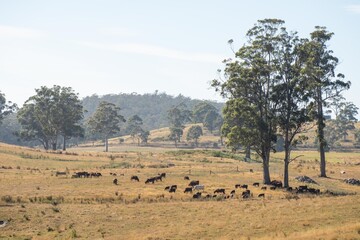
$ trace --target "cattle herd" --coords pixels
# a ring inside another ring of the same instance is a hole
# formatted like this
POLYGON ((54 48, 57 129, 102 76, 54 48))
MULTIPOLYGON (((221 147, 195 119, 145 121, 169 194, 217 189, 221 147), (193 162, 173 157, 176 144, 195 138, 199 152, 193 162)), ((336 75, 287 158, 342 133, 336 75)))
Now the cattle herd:
MULTIPOLYGON (((200 199, 202 198, 207 199, 211 198, 222 199, 234 198, 236 196, 236 192, 240 190, 239 196, 244 199, 250 198, 254 196, 252 191, 249 188, 249 184, 235 184, 233 188, 228 195, 225 188, 218 188, 213 191, 209 192, 205 192, 205 184, 200 184, 200 180, 191 180, 189 176, 184 176, 184 181, 190 181, 184 189, 183 193, 188 193, 193 194, 192 197, 194 199, 200 199)), ((254 182, 252 186, 261 190, 263 192, 257 195, 258 198, 265 198, 265 192, 268 188, 270 190, 283 189, 288 192, 296 194, 306 193, 313 194, 320 194, 320 189, 311 188, 306 185, 299 186, 293 189, 292 187, 284 188, 282 182, 277 180, 273 180, 268 186, 260 186, 260 182, 254 182)), ((93 177, 97 178, 103 175, 99 172, 93 172, 82 171, 76 172, 70 178, 91 178, 93 177)), ((154 184, 166 178, 166 173, 159 173, 158 175, 145 179, 145 184, 154 184)), ((164 190, 170 193, 175 193, 178 189, 178 185, 176 184, 165 186, 164 190)), ((136 175, 132 175, 130 179, 132 181, 140 182, 140 178, 136 175)), ((67 172, 62 172, 56 171, 55 176, 67 175, 67 172)), ((119 183, 117 178, 113 178, 113 184, 118 185, 119 183)), ((117 173, 109 173, 113 176, 117 176, 117 173)), ((122 173, 121 176, 125 176, 122 173)))

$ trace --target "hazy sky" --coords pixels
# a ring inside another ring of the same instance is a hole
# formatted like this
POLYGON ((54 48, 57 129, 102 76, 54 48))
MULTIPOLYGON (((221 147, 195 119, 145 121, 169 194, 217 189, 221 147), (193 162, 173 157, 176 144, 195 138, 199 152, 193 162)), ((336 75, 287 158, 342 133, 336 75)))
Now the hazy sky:
POLYGON ((102 0, 60 0, 56 1, 40 0, 0 0, 0 91, 5 94, 7 99, 22 105, 29 97, 35 94, 35 88, 45 85, 50 87, 56 85, 71 87, 83 97, 94 94, 141 93, 165 92, 175 96, 179 94, 198 99, 222 100, 209 86, 209 81, 217 77, 217 69, 223 68, 222 60, 234 56, 227 43, 228 39, 233 39, 235 48, 239 48, 245 41, 245 34, 259 19, 270 18, 283 19, 288 30, 298 31, 300 36, 308 37, 316 25, 325 26, 335 34, 329 46, 340 60, 338 71, 342 72, 352 83, 351 89, 346 93, 346 97, 360 107, 360 62, 360 1, 351 0, 304 0, 300 1, 282 0, 212 0, 134 0, 128 1, 102 0))

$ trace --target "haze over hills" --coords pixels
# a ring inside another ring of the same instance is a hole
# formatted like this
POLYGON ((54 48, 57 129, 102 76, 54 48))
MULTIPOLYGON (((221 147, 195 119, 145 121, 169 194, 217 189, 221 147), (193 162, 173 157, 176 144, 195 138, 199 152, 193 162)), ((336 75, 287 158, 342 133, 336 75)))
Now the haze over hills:
MULTIPOLYGON (((138 115, 143 121, 142 129, 146 130, 150 130, 168 127, 169 125, 167 117, 167 112, 169 109, 182 103, 186 105, 188 110, 192 110, 194 106, 205 100, 193 99, 180 94, 177 96, 172 96, 163 92, 161 93, 157 92, 144 94, 130 93, 108 94, 100 96, 96 95, 88 96, 82 99, 82 103, 84 108, 84 118, 83 120, 84 126, 88 119, 95 111, 101 101, 106 101, 112 103, 121 108, 120 113, 128 120, 131 116, 138 115)), ((34 145, 39 143, 32 142, 28 143, 28 142, 19 141, 17 137, 13 133, 19 130, 20 126, 16 118, 16 114, 13 114, 6 117, 0 127, 0 141, 11 144, 26 145, 34 145)), ((217 109, 220 114, 224 103, 212 101, 207 101, 217 109)), ((124 135, 125 123, 121 127, 120 135, 124 135)))

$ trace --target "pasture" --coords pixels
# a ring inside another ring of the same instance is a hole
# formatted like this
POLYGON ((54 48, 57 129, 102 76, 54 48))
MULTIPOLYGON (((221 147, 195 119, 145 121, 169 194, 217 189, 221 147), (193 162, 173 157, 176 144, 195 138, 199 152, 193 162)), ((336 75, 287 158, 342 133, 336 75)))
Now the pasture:
MULTIPOLYGON (((112 146, 109 153, 105 153, 99 148, 74 148, 64 152, 47 152, 40 150, 0 144, 0 221, 4 221, 4 226, 0 226, 0 239, 180 239, 360 239, 360 186, 346 184, 343 180, 349 178, 360 179, 360 153, 328 153, 327 178, 317 178, 319 170, 316 152, 301 152, 293 154, 304 155, 290 164, 290 185, 294 188, 305 184, 295 180, 294 176, 307 175, 319 184, 306 184, 310 187, 320 189, 321 194, 295 194, 282 189, 270 190, 268 185, 266 190, 262 189, 262 167, 259 161, 244 162, 241 155, 227 153, 211 150, 189 150, 142 148, 134 146, 112 146), (193 193, 183 193, 191 180, 197 180, 204 186, 201 199, 193 199, 193 193), (77 178, 71 177, 75 172, 101 172, 101 177, 77 178), (235 184, 248 185, 252 195, 244 200, 242 193, 245 189, 235 188, 235 184), (146 179, 156 176, 161 173, 166 173, 166 177, 161 181, 145 184, 146 179), (172 185, 177 185, 176 192, 171 193, 163 189, 172 185), (219 188, 225 189, 225 195, 219 194, 214 197, 214 191, 219 188), (138 176, 140 182, 131 180, 131 176, 138 176), (254 182, 261 182, 259 187, 253 186, 254 182), (231 190, 235 190, 235 194, 230 196, 231 190), (57 171, 65 174, 56 176, 57 171), (264 198, 257 197, 264 192, 264 198), (116 177, 117 184, 112 183, 116 177), (190 180, 184 180, 187 175, 190 180)), ((281 153, 277 153, 271 163, 271 179, 282 180, 282 168, 281 153)))

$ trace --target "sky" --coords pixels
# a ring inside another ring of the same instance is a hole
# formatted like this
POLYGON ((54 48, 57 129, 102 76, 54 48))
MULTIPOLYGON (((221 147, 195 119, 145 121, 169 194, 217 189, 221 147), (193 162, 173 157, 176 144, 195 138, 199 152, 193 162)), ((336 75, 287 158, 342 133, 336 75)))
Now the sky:
POLYGON ((360 70, 360 0, 237 0, 181 0, 177 1, 163 0, 63 0, 59 1, 37 0, 0 0, 0 90, 7 99, 21 106, 28 98, 36 94, 35 89, 44 86, 58 85, 72 88, 81 98, 95 94, 144 93, 164 92, 174 96, 181 95, 195 99, 225 101, 210 86, 210 81, 218 77, 217 70, 225 68, 221 60, 233 57, 233 52, 227 43, 230 38, 234 40, 233 46, 237 51, 246 41, 246 33, 260 19, 275 18, 284 20, 286 28, 290 31, 297 31, 300 37, 309 37, 315 26, 326 26, 327 30, 335 34, 329 43, 329 47, 340 60, 336 71, 345 74, 345 79, 352 82, 351 88, 343 95, 360 108, 360 70))

